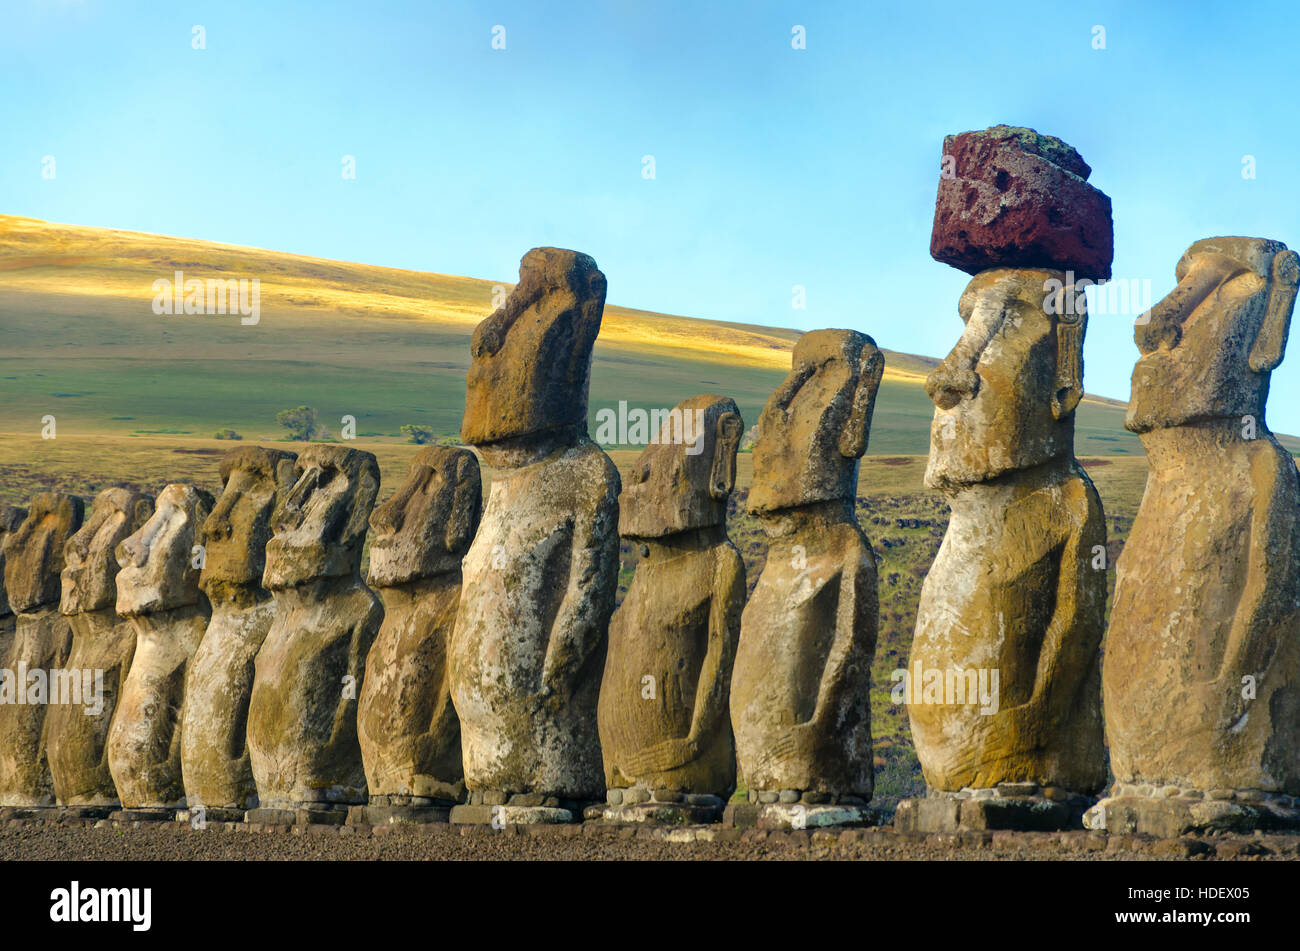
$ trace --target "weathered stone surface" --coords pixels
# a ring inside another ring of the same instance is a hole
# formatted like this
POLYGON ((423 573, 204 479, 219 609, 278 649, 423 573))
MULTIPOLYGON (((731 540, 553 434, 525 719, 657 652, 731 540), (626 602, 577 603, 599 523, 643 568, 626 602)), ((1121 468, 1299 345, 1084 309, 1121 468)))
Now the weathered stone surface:
POLYGON ((64 666, 71 644, 71 628, 58 609, 64 545, 81 524, 84 506, 80 498, 58 493, 46 493, 33 498, 25 518, 5 539, 4 576, 8 603, 16 615, 15 629, 0 667, 0 806, 42 806, 54 804, 54 791, 48 763, 46 727, 47 713, 62 681, 54 673, 64 666))
POLYGON ((1190 787, 1211 792, 1248 789, 1300 795, 1300 519, 1300 486, 1294 461, 1266 428, 1264 413, 1270 374, 1282 359, 1297 288, 1297 256, 1277 241, 1229 237, 1196 241, 1177 264, 1178 287, 1154 307, 1134 335, 1142 355, 1135 366, 1127 427, 1140 435, 1151 468, 1140 508, 1117 568, 1117 583, 1105 654, 1106 723, 1113 771, 1118 782, 1190 787))
POLYGON ((953 512, 942 545, 923 585, 906 681, 899 684, 927 784, 937 791, 1027 782, 1090 794, 1104 783, 1099 658, 1106 594, 1104 517, 1098 493, 1073 456, 1074 409, 1082 396, 1083 315, 1047 313, 1044 286, 1066 276, 1054 271, 994 269, 972 279, 958 305, 966 329, 956 346, 927 380, 927 390, 936 405, 926 483, 946 494, 953 512))
POLYGON ((971 274, 993 267, 1072 269, 1080 279, 1109 280, 1113 255, 1113 230, 1110 198, 1086 182, 1091 170, 1075 150, 1057 138, 1040 134, 1030 129, 1002 125, 945 137, 943 172, 939 183, 931 241, 931 256, 971 274))
POLYGON ((107 743, 108 733, 135 649, 136 633, 130 622, 116 613, 118 563, 115 554, 117 545, 142 527, 153 514, 153 498, 132 489, 113 487, 102 490, 95 498, 90 515, 65 545, 60 612, 68 617, 72 631, 71 649, 65 666, 68 675, 82 679, 83 695, 81 704, 61 704, 50 707, 47 724, 48 756, 56 800, 60 806, 115 806, 120 804, 108 763, 107 743), (84 686, 93 677, 95 697, 85 696, 84 686))
POLYGON ((476 327, 471 342, 472 364, 468 373, 462 437, 467 444, 478 446, 560 430, 571 440, 575 434, 586 434, 587 398, 592 346, 599 332, 606 291, 606 279, 590 256, 569 250, 544 247, 530 250, 521 261, 519 282, 503 306, 476 327))
POLYGON ((4 581, 5 542, 21 525, 27 514, 27 509, 3 503, 0 507, 0 663, 7 662, 12 645, 16 621, 15 614, 9 603, 4 581))
POLYGON ((769 399, 759 421, 758 439, 752 452, 755 478, 747 501, 750 512, 760 515, 825 501, 836 501, 855 498, 858 460, 865 451, 884 359, 869 337, 848 331, 818 330, 799 337, 792 356, 793 370, 769 399))
POLYGON ((200 536, 200 526, 214 505, 210 494, 189 484, 170 484, 155 499, 153 516, 136 532, 117 546, 117 612, 130 620, 137 634, 134 654, 107 737, 108 765, 124 809, 169 809, 185 804, 180 755, 186 673, 208 623, 209 605, 198 585, 199 571, 192 552, 200 536))
POLYGON ((725 800, 735 788, 735 757, 729 710, 729 689, 746 590, 743 560, 725 532, 726 501, 735 481, 735 455, 745 425, 733 400, 705 394, 685 400, 674 409, 679 423, 669 422, 640 456, 619 500, 620 534, 639 545, 642 553, 629 588, 610 625, 609 648, 600 692, 598 718, 607 785, 711 793, 725 800), (697 437, 688 443, 682 436, 687 429, 697 437))
POLYGON ((546 248, 530 251, 522 261, 520 283, 506 303, 474 330, 462 435, 496 471, 480 528, 464 561, 462 595, 449 658, 452 696, 460 719, 466 788, 537 792, 588 802, 604 797, 596 706, 618 573, 617 499, 620 476, 610 459, 586 436, 587 385, 592 346, 599 330, 606 285, 590 256, 546 248))
POLYGON ((261 808, 291 810, 308 803, 365 804, 366 785, 356 727, 357 699, 365 674, 366 658, 383 618, 382 604, 359 576, 362 548, 379 485, 379 467, 373 454, 336 445, 316 444, 306 448, 296 460, 297 482, 272 515, 273 536, 267 547, 264 586, 274 593, 276 614, 257 658, 246 735, 261 808))
POLYGON ((464 795, 460 726, 450 694, 447 657, 461 594, 461 562, 477 530, 483 502, 479 462, 469 450, 427 446, 412 459, 406 482, 371 516, 370 583, 384 602, 384 619, 368 658, 358 715, 359 738, 372 805, 377 797, 415 795, 459 803, 464 795))
POLYGON ((865 451, 877 389, 883 372, 883 356, 869 337, 852 331, 822 330, 803 335, 795 346, 791 373, 768 401, 759 422, 749 509, 761 518, 769 540, 767 560, 744 612, 732 681, 730 708, 740 770, 751 790, 759 790, 759 802, 773 801, 782 789, 858 795, 869 800, 873 787, 869 704, 870 670, 879 625, 875 556, 854 515, 858 457, 865 451))
POLYGON ((223 492, 201 527, 206 559, 198 581, 212 605, 212 615, 187 674, 181 753, 187 804, 220 809, 246 809, 257 805, 257 797, 247 745, 246 730, 257 656, 277 610, 270 592, 262 586, 266 548, 271 536, 271 516, 296 481, 295 454, 251 445, 231 450, 223 456, 220 468, 223 492))

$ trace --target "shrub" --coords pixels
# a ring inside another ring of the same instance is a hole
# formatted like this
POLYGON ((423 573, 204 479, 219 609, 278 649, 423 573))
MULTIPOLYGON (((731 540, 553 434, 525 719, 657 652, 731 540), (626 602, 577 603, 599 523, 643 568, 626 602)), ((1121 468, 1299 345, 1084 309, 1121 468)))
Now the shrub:
POLYGON ((276 422, 290 430, 290 439, 296 441, 308 441, 318 432, 317 421, 317 411, 313 408, 304 405, 291 409, 284 410, 277 414, 276 422))

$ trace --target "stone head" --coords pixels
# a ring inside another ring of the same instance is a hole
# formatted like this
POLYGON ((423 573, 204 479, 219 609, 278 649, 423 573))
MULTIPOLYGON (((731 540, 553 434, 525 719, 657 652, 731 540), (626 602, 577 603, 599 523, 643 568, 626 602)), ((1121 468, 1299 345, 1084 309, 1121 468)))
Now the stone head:
POLYGON ((750 513, 760 514, 822 501, 856 498, 858 459, 866 450, 874 406, 884 367, 884 356, 869 336, 849 330, 818 330, 803 335, 795 344, 791 372, 771 396, 760 417, 753 455, 754 477, 748 503, 750 513))
POLYGON ((468 449, 432 446, 419 451, 411 462, 406 480, 388 500, 374 510, 369 521, 375 533, 370 546, 369 583, 377 587, 387 587, 457 569, 470 545, 477 529, 482 507, 482 487, 478 460, 468 449))
POLYGON ((465 442, 471 445, 550 438, 571 442, 585 434, 590 366, 594 342, 600 329, 607 282, 590 255, 554 248, 536 248, 527 253, 520 264, 520 281, 503 306, 475 327, 471 342, 472 363, 467 375, 466 403, 461 432, 465 442))
POLYGON ((220 473, 223 489, 214 507, 201 526, 206 558, 199 582, 201 588, 211 596, 219 589, 227 586, 260 587, 265 568, 266 547, 272 535, 271 521, 274 510, 296 483, 295 453, 249 445, 229 451, 221 458, 220 473))
POLYGON ((296 482, 273 512, 271 526, 273 536, 266 547, 266 562, 263 583, 268 590, 279 590, 322 578, 358 575, 364 542, 368 526, 367 520, 376 500, 380 477, 377 460, 372 453, 329 444, 311 445, 296 458, 296 482))
POLYGON ((34 497, 23 520, 6 539, 4 565, 6 595, 11 609, 15 613, 32 611, 48 605, 57 606, 61 591, 60 575, 64 564, 64 547, 67 541, 80 526, 84 515, 84 503, 79 497, 59 493, 45 493, 34 497))
POLYGON ((190 484, 169 484, 156 496, 153 513, 141 527, 117 545, 116 558, 120 569, 116 581, 118 614, 124 617, 138 617, 185 607, 199 603, 202 596, 198 584, 200 570, 193 551, 200 539, 200 527, 213 505, 212 495, 190 484))
POLYGON ((1297 255, 1280 242, 1246 237, 1220 237, 1197 241, 1183 255, 1176 268, 1177 287, 1142 317, 1134 336, 1141 354, 1132 375, 1132 394, 1125 427, 1138 433, 1216 418, 1239 418, 1250 414, 1262 427, 1271 371, 1282 362, 1300 275, 1297 255))
POLYGON ((735 484, 736 454, 745 426, 735 402, 730 398, 707 394, 690 397, 671 410, 653 442, 639 455, 619 498, 619 534, 627 537, 652 538, 725 523, 727 500, 735 484))
POLYGON ((67 615, 113 608, 116 602, 116 580, 119 570, 115 551, 120 542, 140 530, 154 512, 154 499, 140 492, 126 487, 110 487, 99 492, 92 503, 91 512, 80 528, 65 544, 60 611, 67 615))
POLYGON ((18 528, 26 517, 27 510, 6 503, 0 506, 0 617, 10 616, 13 612, 9 603, 4 582, 5 546, 7 540, 18 528))
POLYGON ((1007 472, 1031 468, 1073 453, 1074 411, 1083 395, 1082 350, 1086 326, 1085 299, 1065 282, 1067 275, 1057 270, 996 268, 983 271, 970 281, 958 303, 965 330, 954 348, 926 380, 926 390, 937 408, 931 426, 931 448, 925 483, 934 489, 986 482, 1007 472))

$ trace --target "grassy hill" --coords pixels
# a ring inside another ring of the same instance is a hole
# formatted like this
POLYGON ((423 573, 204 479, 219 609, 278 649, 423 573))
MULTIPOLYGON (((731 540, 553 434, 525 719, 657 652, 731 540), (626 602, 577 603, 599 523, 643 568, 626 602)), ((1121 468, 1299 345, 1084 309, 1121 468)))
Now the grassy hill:
MULTIPOLYGON (((229 426, 251 441, 282 438, 274 416, 285 407, 310 404, 335 435, 342 415, 356 416, 358 436, 367 441, 398 441, 401 424, 426 424, 443 436, 459 432, 470 332, 492 309, 493 286, 513 287, 506 282, 360 265, 180 238, 41 222, 0 215, 0 322, 6 344, 0 355, 0 432, 37 433, 43 415, 56 415, 59 434, 171 435, 200 439, 229 426), (259 278, 261 321, 244 327, 237 316, 158 316, 152 311, 153 281, 181 270, 187 278, 259 278)), ((731 395, 750 425, 789 366, 796 331, 652 313, 608 305, 593 360, 590 413, 625 400, 633 407, 667 407, 701 391, 731 395)), ((932 408, 921 383, 936 360, 886 350, 887 365, 868 451, 877 454, 924 454, 932 408)), ((1122 428, 1123 403, 1089 397, 1078 413, 1078 449, 1081 454, 1141 455, 1140 444, 1122 428)), ((890 330, 867 313, 858 328, 888 346, 890 330)), ((611 300, 618 298, 618 274, 611 274, 611 300)))

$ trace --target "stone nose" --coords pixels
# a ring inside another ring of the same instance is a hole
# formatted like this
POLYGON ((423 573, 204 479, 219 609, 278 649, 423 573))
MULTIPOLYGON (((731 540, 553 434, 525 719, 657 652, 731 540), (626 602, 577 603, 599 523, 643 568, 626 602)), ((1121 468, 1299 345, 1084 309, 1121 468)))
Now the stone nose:
POLYGON ((147 562, 148 547, 143 538, 143 533, 137 533, 122 542, 119 547, 117 559, 120 567, 141 567, 147 562))
POLYGON ((951 409, 963 400, 972 398, 977 394, 979 387, 979 376, 973 369, 955 366, 946 360, 926 378, 926 392, 937 407, 946 410, 951 409))

